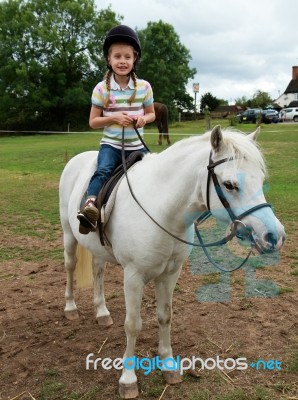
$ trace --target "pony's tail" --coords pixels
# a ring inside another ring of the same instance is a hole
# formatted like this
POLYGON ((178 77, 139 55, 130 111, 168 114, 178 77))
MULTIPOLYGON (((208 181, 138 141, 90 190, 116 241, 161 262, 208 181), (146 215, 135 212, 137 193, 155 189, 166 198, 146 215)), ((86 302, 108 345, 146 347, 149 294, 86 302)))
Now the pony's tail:
POLYGON ((92 258, 92 254, 84 247, 79 244, 78 243, 76 254, 77 258, 77 262, 75 271, 76 279, 76 284, 78 288, 82 288, 89 287, 93 286, 93 270, 92 265, 93 261, 92 258))

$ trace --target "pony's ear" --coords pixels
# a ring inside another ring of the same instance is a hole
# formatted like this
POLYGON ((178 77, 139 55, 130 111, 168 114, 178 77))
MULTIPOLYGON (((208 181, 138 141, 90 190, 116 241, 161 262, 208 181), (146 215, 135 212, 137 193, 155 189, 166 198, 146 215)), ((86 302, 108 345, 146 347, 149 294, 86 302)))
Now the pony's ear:
POLYGON ((212 129, 211 134, 211 143, 212 147, 215 152, 219 152, 223 144, 223 138, 222 134, 221 127, 220 125, 217 125, 212 129))
POLYGON ((247 136, 250 140, 256 142, 258 136, 261 130, 260 125, 255 131, 248 135, 247 136))

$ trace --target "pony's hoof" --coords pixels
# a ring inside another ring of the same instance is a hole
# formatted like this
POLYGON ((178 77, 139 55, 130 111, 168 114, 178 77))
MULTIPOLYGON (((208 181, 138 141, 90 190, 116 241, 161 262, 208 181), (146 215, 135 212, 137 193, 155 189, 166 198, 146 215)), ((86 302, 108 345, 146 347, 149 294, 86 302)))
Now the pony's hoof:
POLYGON ((139 394, 137 382, 131 384, 127 384, 119 383, 119 393, 121 398, 126 399, 132 399, 138 397, 139 394))
POLYGON ((177 384, 182 382, 182 378, 180 372, 178 371, 163 371, 162 373, 165 380, 167 384, 174 385, 172 384, 177 384))
POLYGON ((113 321, 110 315, 105 315, 107 316, 101 316, 96 318, 98 325, 108 327, 112 325, 113 325, 113 321))
POLYGON ((66 319, 70 320, 71 321, 80 319, 79 318, 79 313, 77 309, 73 310, 71 310, 65 311, 65 315, 66 319))

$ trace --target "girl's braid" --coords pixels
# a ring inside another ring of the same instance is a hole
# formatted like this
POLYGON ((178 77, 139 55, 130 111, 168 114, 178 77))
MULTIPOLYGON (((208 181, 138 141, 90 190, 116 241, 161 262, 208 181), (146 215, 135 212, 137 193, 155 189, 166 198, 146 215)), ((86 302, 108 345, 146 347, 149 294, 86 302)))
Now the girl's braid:
MULTIPOLYGON (((105 79, 107 90, 107 97, 105 100, 104 104, 104 108, 107 108, 109 104, 110 100, 110 80, 113 72, 112 69, 109 69, 105 77, 105 79)), ((130 75, 134 83, 134 90, 132 94, 128 100, 129 105, 131 105, 134 101, 136 96, 137 90, 137 79, 136 75, 134 71, 131 71, 130 75)))
POLYGON ((137 90, 137 78, 135 72, 132 70, 130 74, 131 77, 134 83, 134 90, 132 94, 128 100, 129 105, 131 105, 134 101, 136 96, 137 90))
POLYGON ((107 98, 105 100, 104 104, 104 108, 107 108, 109 104, 110 98, 110 79, 113 72, 112 69, 109 69, 105 77, 106 84, 107 90, 107 98))

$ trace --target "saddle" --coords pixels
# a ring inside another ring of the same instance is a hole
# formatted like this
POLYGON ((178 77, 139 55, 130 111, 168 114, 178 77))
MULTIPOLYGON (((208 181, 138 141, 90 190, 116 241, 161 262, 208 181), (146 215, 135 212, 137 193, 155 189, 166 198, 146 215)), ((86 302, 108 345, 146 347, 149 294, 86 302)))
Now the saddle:
MULTIPOLYGON (((108 220, 113 208, 116 196, 117 191, 120 183, 124 176, 125 172, 123 165, 121 163, 114 171, 111 177, 104 184, 98 195, 97 200, 97 207, 99 211, 99 217, 98 224, 100 241, 103 246, 107 245, 112 247, 104 231, 105 225, 107 224, 108 220)), ((144 156, 144 153, 140 151, 135 151, 128 156, 125 161, 126 169, 127 170, 133 165, 137 162, 141 161, 144 156)))

